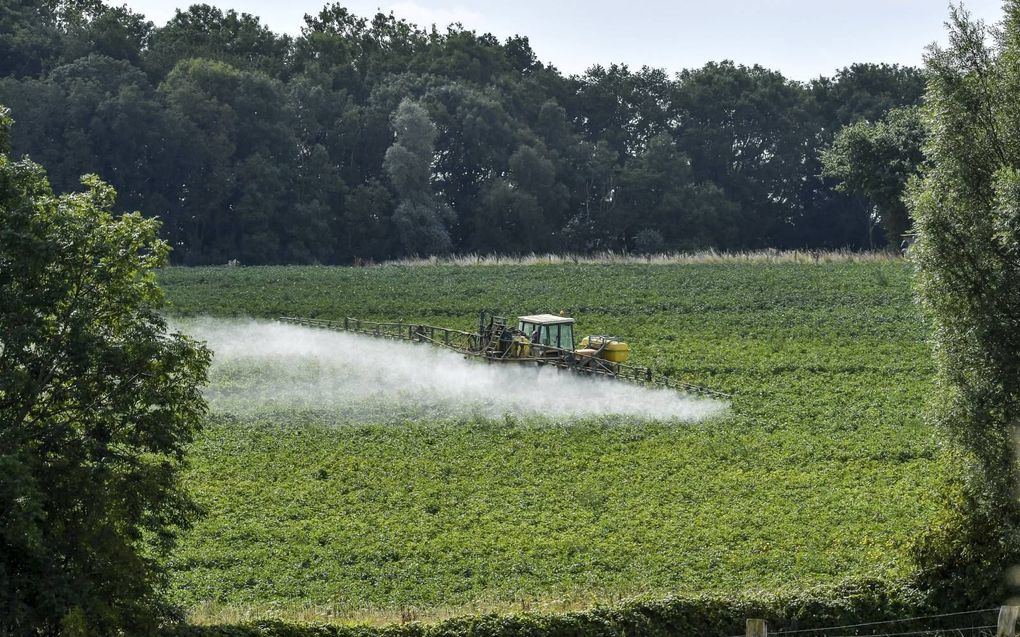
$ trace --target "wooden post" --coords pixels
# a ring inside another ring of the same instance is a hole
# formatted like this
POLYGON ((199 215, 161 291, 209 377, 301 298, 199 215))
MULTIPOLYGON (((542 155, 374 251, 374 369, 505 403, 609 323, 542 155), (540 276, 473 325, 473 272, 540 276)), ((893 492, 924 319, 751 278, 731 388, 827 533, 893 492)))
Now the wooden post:
POLYGON ((1020 606, 1001 606, 999 612, 997 626, 997 637, 1015 637, 1016 631, 1015 631, 1018 614, 1020 610, 1020 606))
POLYGON ((746 637, 767 637, 767 624, 765 619, 746 619, 746 637))

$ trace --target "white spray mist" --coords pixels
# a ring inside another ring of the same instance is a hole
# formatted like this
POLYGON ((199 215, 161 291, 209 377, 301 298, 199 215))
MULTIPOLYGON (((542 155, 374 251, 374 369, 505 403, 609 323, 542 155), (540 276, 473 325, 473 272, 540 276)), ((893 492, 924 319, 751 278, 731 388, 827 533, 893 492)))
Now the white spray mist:
POLYGON ((485 363, 431 345, 400 342, 270 322, 243 320, 198 319, 174 323, 173 327, 207 343, 214 353, 208 396, 212 409, 244 414, 269 409, 288 409, 329 411, 353 420, 385 420, 390 417, 431 419, 475 415, 489 418, 510 415, 538 415, 560 420, 608 415, 645 420, 674 420, 690 422, 718 415, 727 408, 724 402, 685 396, 675 392, 585 377, 548 367, 485 363))

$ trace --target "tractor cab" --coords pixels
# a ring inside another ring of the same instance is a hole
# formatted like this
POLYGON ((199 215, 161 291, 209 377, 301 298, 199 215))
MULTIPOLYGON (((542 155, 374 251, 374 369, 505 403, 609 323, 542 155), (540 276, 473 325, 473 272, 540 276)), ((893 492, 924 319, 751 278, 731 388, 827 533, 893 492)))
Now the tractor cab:
POLYGON ((518 318, 518 331, 525 335, 532 346, 544 346, 572 352, 574 348, 573 328, 575 319, 549 314, 542 315, 524 316, 518 318))

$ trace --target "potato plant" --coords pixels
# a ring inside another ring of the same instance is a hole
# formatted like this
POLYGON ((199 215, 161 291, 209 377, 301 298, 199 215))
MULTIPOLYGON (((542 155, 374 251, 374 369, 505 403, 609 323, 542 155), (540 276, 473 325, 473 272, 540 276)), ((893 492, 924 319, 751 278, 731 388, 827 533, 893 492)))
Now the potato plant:
POLYGON ((490 607, 553 599, 616 599, 622 596, 710 592, 726 595, 758 590, 795 592, 860 576, 898 582, 911 576, 908 547, 940 509, 936 494, 950 472, 921 414, 933 374, 924 328, 912 300, 909 265, 894 262, 790 264, 463 266, 343 268, 298 267, 168 269, 161 276, 176 315, 398 319, 473 329, 479 308, 517 314, 564 311, 578 319, 578 333, 615 334, 631 343, 634 360, 735 395, 727 416, 694 424, 631 421, 611 416, 578 420, 507 417, 491 419, 431 414, 424 418, 362 420, 342 412, 286 410, 269 405, 240 413, 217 409, 193 452, 189 484, 209 515, 192 530, 173 560, 175 597, 183 604, 271 609, 332 608, 341 618, 375 610, 490 607))

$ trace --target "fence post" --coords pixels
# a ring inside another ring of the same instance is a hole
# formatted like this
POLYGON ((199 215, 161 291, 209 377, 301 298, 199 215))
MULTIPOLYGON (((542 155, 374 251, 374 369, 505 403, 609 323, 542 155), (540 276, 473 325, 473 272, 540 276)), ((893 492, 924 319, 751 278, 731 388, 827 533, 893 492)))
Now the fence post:
POLYGON ((1016 632, 1015 629, 1020 607, 1016 606, 1001 606, 999 612, 997 626, 997 637, 1015 637, 1016 632))
POLYGON ((746 619, 746 637, 767 637, 767 624, 765 619, 746 619))

